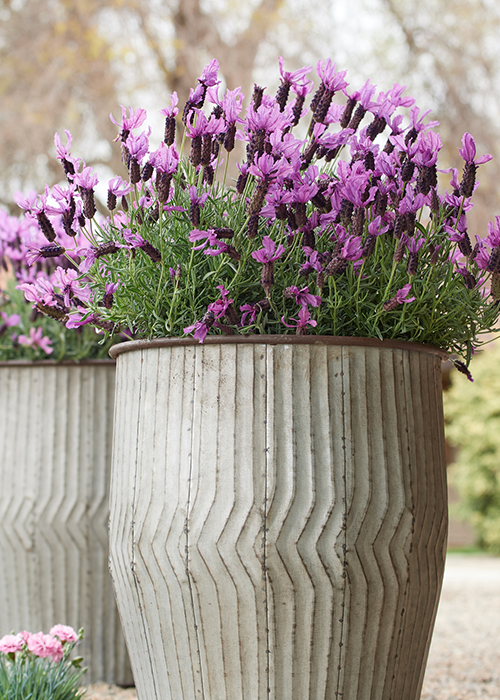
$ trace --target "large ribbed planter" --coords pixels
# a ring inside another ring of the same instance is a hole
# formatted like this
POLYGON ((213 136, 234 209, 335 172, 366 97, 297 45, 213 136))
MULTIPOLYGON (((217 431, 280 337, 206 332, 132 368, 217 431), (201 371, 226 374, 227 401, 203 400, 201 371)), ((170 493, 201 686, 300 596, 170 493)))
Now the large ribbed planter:
POLYGON ((53 625, 60 623, 85 628, 85 638, 79 649, 89 672, 83 677, 86 683, 100 680, 128 685, 133 682, 108 570, 108 545, 107 530, 115 374, 114 361, 103 360, 76 364, 13 362, 0 364, 0 634, 23 630, 48 632, 53 625))
POLYGON ((110 508, 111 572, 140 700, 418 700, 443 576, 447 523, 447 500, 439 351, 412 344, 324 337, 254 336, 207 339, 203 345, 180 339, 127 343, 117 347, 117 386, 110 508))

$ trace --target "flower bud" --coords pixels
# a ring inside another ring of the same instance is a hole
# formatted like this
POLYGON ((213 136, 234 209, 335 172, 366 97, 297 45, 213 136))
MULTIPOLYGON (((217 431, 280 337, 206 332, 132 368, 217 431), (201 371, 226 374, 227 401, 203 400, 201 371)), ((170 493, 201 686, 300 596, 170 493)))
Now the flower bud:
POLYGON ((477 167, 474 162, 466 162, 463 173, 462 182, 461 180, 459 191, 461 196, 468 197, 472 196, 474 189, 477 167))
POLYGON ((56 234, 53 226, 46 214, 43 210, 37 213, 37 219, 39 227, 46 239, 50 242, 54 241, 56 238, 56 234))
POLYGON ((280 112, 284 111, 286 104, 288 100, 290 89, 290 82, 286 80, 283 80, 280 85, 277 92, 275 99, 280 108, 280 112))
POLYGON ((263 263, 262 269, 261 280, 261 284, 268 298, 271 289, 274 283, 274 262, 269 262, 267 263, 263 263))
POLYGON ((357 100, 352 97, 348 99, 341 117, 340 123, 340 127, 343 129, 347 128, 352 116, 353 111, 356 104, 357 100))
POLYGON ((164 137, 164 141, 167 146, 171 146, 175 140, 175 132, 176 126, 175 117, 171 116, 167 116, 165 122, 164 137))
POLYGON ((190 161, 195 168, 199 165, 201 161, 202 141, 202 137, 199 135, 195 135, 192 139, 191 143, 190 156, 189 155, 190 161))
POLYGON ((250 239, 254 238, 257 234, 258 230, 259 218, 259 214, 252 214, 249 219, 247 226, 247 235, 250 239))

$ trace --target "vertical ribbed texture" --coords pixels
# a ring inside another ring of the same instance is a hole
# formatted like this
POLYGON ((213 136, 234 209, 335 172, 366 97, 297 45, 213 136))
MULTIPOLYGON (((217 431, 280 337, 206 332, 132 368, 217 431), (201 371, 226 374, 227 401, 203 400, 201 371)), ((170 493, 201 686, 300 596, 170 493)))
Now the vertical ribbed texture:
POLYGON ((0 634, 23 630, 48 632, 53 625, 60 623, 85 628, 85 638, 79 649, 88 669, 84 682, 103 681, 130 685, 132 678, 126 648, 115 604, 112 584, 108 569, 108 534, 107 530, 115 372, 115 365, 0 367, 0 634))
POLYGON ((111 568, 140 700, 418 700, 442 581, 446 535, 446 493, 444 442, 439 358, 428 353, 357 346, 208 344, 132 351, 119 356, 111 505, 111 568))

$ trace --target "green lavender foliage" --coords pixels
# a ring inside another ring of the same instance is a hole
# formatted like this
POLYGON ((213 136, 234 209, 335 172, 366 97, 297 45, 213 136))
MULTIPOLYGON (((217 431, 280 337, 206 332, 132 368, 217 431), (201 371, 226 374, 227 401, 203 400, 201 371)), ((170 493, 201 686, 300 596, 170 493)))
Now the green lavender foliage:
POLYGON ((446 432, 449 443, 458 449, 456 460, 449 469, 449 479, 461 497, 458 513, 474 527, 479 545, 496 554, 500 554, 500 345, 496 344, 473 358, 470 369, 474 377, 474 383, 469 382, 464 375, 454 372, 452 386, 445 395, 446 432))
MULTIPOLYGON (((119 328, 130 329, 139 337, 183 336, 185 327, 204 317, 208 304, 221 297, 217 286, 223 285, 237 310, 242 304, 254 304, 265 297, 260 281, 262 265, 251 257, 251 253, 261 248, 263 236, 269 235, 276 244, 285 246, 286 252, 274 265, 274 284, 270 292, 271 309, 260 314, 252 326, 232 328, 238 333, 294 334, 283 322, 297 317, 298 307, 294 299, 285 298, 282 291, 289 286, 309 287, 310 293, 322 296, 321 306, 309 309, 318 326, 308 329, 309 334, 397 339, 433 345, 467 356, 471 344, 480 345, 479 334, 494 331, 498 315, 498 308, 477 288, 468 290, 449 257, 456 247, 444 229, 445 207, 426 223, 417 223, 415 236, 424 236, 427 240, 420 251, 417 274, 410 278, 407 272, 407 258, 397 264, 393 260, 398 241, 391 232, 377 236, 375 251, 364 263, 359 273, 350 262, 345 273, 328 277, 322 289, 317 286, 315 272, 303 277, 300 272, 304 259, 301 234, 296 234, 290 242, 284 222, 276 220, 270 224, 262 219, 257 237, 248 239, 245 203, 256 185, 251 177, 243 196, 236 195, 234 188, 215 183, 209 190, 210 196, 201 212, 200 230, 216 227, 231 227, 236 235, 229 241, 242 257, 240 261, 231 260, 227 254, 211 257, 187 240, 193 227, 189 219, 190 201, 185 184, 195 182, 196 172, 184 159, 172 183, 174 194, 168 205, 184 207, 184 211, 164 212, 160 223, 152 215, 154 204, 149 210, 140 207, 130 219, 130 227, 160 251, 161 263, 153 262, 143 249, 135 249, 133 256, 125 249, 97 261, 88 273, 96 300, 102 298, 107 282, 120 280, 112 309, 106 310, 96 304, 89 306, 102 318, 114 322, 119 328), (385 312, 382 305, 411 280, 413 303, 399 304, 393 311, 385 312), (430 264, 433 246, 442 246, 437 264, 430 264), (180 277, 172 278, 170 270, 181 269, 180 277), (101 275, 104 263, 106 276, 101 275)), ((112 240, 123 243, 121 228, 112 224, 102 227, 94 226, 94 243, 112 240)), ((316 248, 319 254, 334 250, 333 229, 317 237, 316 248)), ((479 277, 481 272, 472 261, 471 269, 479 277)), ((368 218, 364 225, 363 240, 367 238, 368 218)), ((221 330, 213 326, 210 334, 221 334, 221 330)), ((137 199, 142 192, 139 188, 132 196, 137 199)), ((429 211, 421 211, 421 217, 428 216, 429 211)))

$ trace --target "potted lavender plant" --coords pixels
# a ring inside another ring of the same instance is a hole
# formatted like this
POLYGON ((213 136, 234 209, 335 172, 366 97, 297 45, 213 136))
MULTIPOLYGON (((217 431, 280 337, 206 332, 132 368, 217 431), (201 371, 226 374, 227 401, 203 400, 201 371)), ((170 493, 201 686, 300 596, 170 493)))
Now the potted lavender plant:
POLYGON ((29 247, 39 244, 49 229, 67 244, 72 240, 63 230, 58 217, 53 216, 53 222, 20 219, 0 210, 0 254, 4 267, 0 292, 0 546, 0 630, 49 628, 59 619, 66 619, 74 626, 87 628, 87 638, 81 643, 88 660, 90 682, 99 680, 130 684, 131 673, 107 566, 108 554, 107 528, 115 364, 107 355, 112 340, 103 343, 91 326, 77 331, 65 328, 53 313, 51 317, 32 307, 19 286, 34 284, 51 289, 51 279, 62 284, 62 297, 84 304, 89 293, 78 280, 77 258, 52 258, 30 267, 29 247))
MULTIPOLYGON (((206 67, 183 110, 181 132, 176 146, 177 95, 164 110, 165 138, 156 150, 150 149, 145 110, 123 110, 118 132, 129 179, 109 182, 107 222, 95 222, 94 188, 98 179, 57 136, 56 145, 70 184, 54 194, 64 217, 88 238, 78 249, 79 270, 92 292, 84 310, 62 299, 57 281, 48 293, 35 284, 24 286, 38 307, 57 311, 71 327, 93 325, 110 332, 127 329, 135 339, 110 351, 118 359, 110 522, 111 570, 140 698, 220 700, 314 698, 418 699, 443 575, 447 514, 440 364, 448 352, 465 373, 472 349, 496 324, 500 251, 500 221, 492 225, 488 238, 471 241, 466 228, 477 167, 490 156, 477 157, 472 136, 465 134, 460 152, 466 164, 462 175, 453 170, 449 192, 438 192, 437 158, 442 143, 433 127, 398 84, 384 94, 369 82, 354 92, 331 60, 317 64, 320 86, 306 106, 312 87, 308 67, 290 74, 280 61, 281 85, 275 98, 257 86, 245 111, 240 89, 220 92, 215 59, 206 67), (237 139, 247 151, 233 183, 227 174, 237 139)), ((35 261, 70 252, 53 241, 31 250, 35 261)), ((27 210, 50 214, 49 191, 27 210)))

